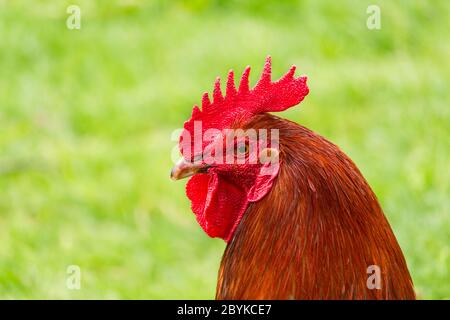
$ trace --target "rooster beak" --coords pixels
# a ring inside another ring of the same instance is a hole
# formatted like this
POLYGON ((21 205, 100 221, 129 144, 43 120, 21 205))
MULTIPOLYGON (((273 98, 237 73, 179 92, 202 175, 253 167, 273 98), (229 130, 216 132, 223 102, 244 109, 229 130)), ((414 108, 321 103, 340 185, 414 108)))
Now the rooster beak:
POLYGON ((189 177, 194 175, 197 173, 206 172, 209 167, 209 166, 206 165, 201 163, 194 163, 186 161, 184 158, 181 158, 174 166, 171 171, 170 178, 173 180, 177 180, 189 177))

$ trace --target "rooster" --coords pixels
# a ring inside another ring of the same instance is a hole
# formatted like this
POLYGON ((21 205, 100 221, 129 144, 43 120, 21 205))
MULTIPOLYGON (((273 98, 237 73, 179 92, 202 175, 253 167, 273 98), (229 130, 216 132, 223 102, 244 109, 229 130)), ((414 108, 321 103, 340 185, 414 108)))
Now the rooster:
POLYGON ((222 93, 219 78, 215 82, 212 102, 206 92, 202 99, 202 110, 194 106, 191 118, 185 122, 179 145, 183 157, 170 172, 173 180, 190 177, 185 188, 197 221, 209 236, 223 238, 227 244, 220 266, 216 294, 216 299, 415 299, 412 281, 402 252, 374 193, 354 163, 337 146, 305 127, 268 113, 282 111, 301 102, 309 92, 304 76, 295 78, 295 65, 278 81, 271 81, 271 60, 268 56, 260 79, 254 88, 249 88, 249 66, 245 69, 238 88, 235 87, 233 70, 228 75, 225 97, 222 93))

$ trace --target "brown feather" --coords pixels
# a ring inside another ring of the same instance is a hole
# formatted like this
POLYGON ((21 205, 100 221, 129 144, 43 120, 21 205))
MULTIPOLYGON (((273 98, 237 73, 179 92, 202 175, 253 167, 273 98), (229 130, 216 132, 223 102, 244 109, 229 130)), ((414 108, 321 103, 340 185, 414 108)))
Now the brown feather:
POLYGON ((216 299, 416 299, 411 278, 403 254, 372 190, 354 163, 335 145, 310 130, 295 123, 267 114, 262 114, 254 117, 247 127, 252 128, 279 129, 281 169, 276 181, 268 195, 260 201, 249 206, 232 239, 228 244, 221 262, 216 295, 216 299), (368 274, 367 269, 372 264, 381 268, 381 289, 368 289, 367 284, 368 274))

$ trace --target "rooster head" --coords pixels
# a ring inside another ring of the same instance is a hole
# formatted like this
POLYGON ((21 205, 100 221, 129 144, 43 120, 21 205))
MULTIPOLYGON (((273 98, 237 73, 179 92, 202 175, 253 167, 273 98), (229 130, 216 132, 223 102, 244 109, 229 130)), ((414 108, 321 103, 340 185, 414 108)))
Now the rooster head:
POLYGON ((253 89, 249 88, 250 67, 245 68, 238 88, 235 87, 233 70, 229 72, 226 87, 226 95, 222 94, 219 77, 215 83, 212 102, 205 92, 202 99, 202 109, 194 105, 191 118, 185 122, 183 131, 180 137, 179 147, 183 157, 171 170, 171 178, 175 180, 190 177, 186 187, 186 193, 191 202, 191 206, 198 222, 205 232, 212 237, 220 237, 226 241, 230 240, 249 204, 260 200, 269 192, 280 168, 278 132, 272 129, 269 131, 263 128, 254 129, 252 124, 259 114, 286 110, 302 101, 309 91, 305 77, 294 78, 295 65, 282 77, 277 81, 271 82, 271 58, 267 57, 261 78, 253 89))

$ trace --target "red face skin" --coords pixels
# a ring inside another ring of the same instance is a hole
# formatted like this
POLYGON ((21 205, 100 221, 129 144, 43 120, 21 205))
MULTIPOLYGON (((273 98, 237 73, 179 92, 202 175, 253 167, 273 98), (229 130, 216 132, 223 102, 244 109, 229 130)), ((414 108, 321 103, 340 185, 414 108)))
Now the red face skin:
MULTIPOLYGON (((220 79, 216 79, 211 101, 207 92, 202 96, 202 108, 194 106, 191 117, 184 125, 184 133, 190 133, 185 137, 181 135, 179 147, 185 159, 177 164, 172 170, 171 179, 179 179, 194 175, 188 182, 186 188, 187 195, 192 203, 192 209, 199 223, 208 235, 212 237, 219 237, 227 241, 231 239, 249 203, 258 201, 268 193, 279 170, 279 163, 260 163, 252 164, 247 161, 243 163, 226 164, 214 162, 203 163, 191 162, 190 152, 197 153, 195 145, 189 137, 196 137, 196 123, 202 123, 202 128, 198 130, 203 134, 209 129, 215 129, 223 132, 227 128, 240 127, 251 122, 256 116, 269 112, 279 112, 300 103, 309 92, 306 82, 306 77, 295 77, 295 66, 291 67, 289 71, 277 81, 271 81, 271 58, 267 57, 261 77, 253 88, 249 88, 249 80, 250 68, 246 68, 243 73, 238 88, 235 86, 233 70, 229 72, 226 85, 226 96, 221 93, 220 79), (241 126, 234 126, 239 122, 241 126)), ((203 141, 202 146, 204 156, 211 143, 203 141)), ((219 139, 216 143, 223 145, 224 141, 219 139)))
POLYGON ((222 157, 216 161, 206 158, 201 165, 206 172, 195 174, 188 182, 186 187, 187 195, 192 203, 192 209, 200 225, 210 237, 219 237, 227 241, 231 239, 249 203, 258 201, 268 193, 279 170, 279 162, 264 161, 265 150, 261 150, 259 143, 248 139, 238 139, 227 148, 225 138, 213 142, 208 146, 214 148, 222 148, 222 157))

